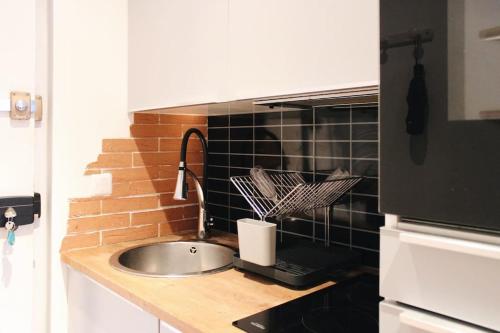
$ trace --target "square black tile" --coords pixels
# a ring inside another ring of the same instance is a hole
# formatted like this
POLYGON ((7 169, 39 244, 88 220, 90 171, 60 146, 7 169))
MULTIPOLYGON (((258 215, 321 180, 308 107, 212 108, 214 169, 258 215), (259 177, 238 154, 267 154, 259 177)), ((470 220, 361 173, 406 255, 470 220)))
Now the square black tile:
POLYGON ((328 106, 324 107, 315 107, 315 120, 316 124, 329 123, 333 124, 342 123, 350 123, 350 106, 328 106))
POLYGON ((352 127, 352 140, 378 140, 378 125, 374 124, 353 124, 352 127))
POLYGON ((235 127, 237 128, 232 127, 231 129, 230 127, 230 139, 233 140, 253 140, 254 128, 252 127, 235 127))
POLYGON ((314 142, 312 141, 282 141, 282 146, 283 154, 286 155, 311 156, 314 156, 314 142))
POLYGON ((316 156, 321 157, 350 157, 350 142, 322 141, 316 141, 315 148, 315 152, 316 156))
POLYGON ((229 116, 227 115, 220 115, 216 116, 209 116, 208 119, 208 127, 224 127, 229 125, 229 116))
POLYGON ((271 156, 255 155, 255 166, 259 166, 265 169, 272 170, 280 170, 282 169, 281 160, 281 156, 271 156))
POLYGON ((284 126, 282 129, 282 140, 313 140, 313 126, 309 125, 305 125, 303 126, 284 126))
POLYGON ((350 140, 350 125, 328 125, 316 125, 316 130, 315 134, 316 140, 350 140))
POLYGON ((227 141, 209 141, 208 144, 208 152, 211 153, 228 153, 229 151, 229 142, 227 141))
POLYGON ((312 109, 306 109, 302 110, 284 111, 282 114, 282 124, 287 125, 295 124, 300 125, 313 124, 314 114, 312 109))
POLYGON ((353 105, 352 108, 352 122, 378 122, 378 105, 374 104, 369 104, 371 105, 353 105))
POLYGON ((264 127, 255 127, 255 140, 280 140, 281 138, 281 127, 277 126, 266 126, 264 127))
POLYGON ((208 131, 208 140, 228 140, 229 138, 229 129, 227 128, 210 128, 209 126, 208 131))
POLYGON ((212 154, 208 154, 208 165, 224 166, 228 166, 229 160, 229 155, 227 154, 222 154, 210 153, 212 154))
POLYGON ((352 142, 352 157, 355 158, 378 158, 378 142, 352 142))
POLYGON ((230 146, 230 153, 233 154, 253 154, 253 142, 251 141, 231 141, 230 146))
POLYGON ((272 112, 268 112, 256 113, 254 117, 255 125, 255 126, 268 125, 280 125, 281 123, 281 112, 279 111, 274 111, 272 112))
POLYGON ((247 113, 243 114, 234 114, 230 115, 229 119, 229 123, 231 127, 236 126, 252 126, 254 125, 253 121, 254 117, 253 113, 247 113))
POLYGON ((254 145, 255 149, 255 154, 275 155, 276 156, 282 155, 282 152, 281 141, 255 141, 254 145))

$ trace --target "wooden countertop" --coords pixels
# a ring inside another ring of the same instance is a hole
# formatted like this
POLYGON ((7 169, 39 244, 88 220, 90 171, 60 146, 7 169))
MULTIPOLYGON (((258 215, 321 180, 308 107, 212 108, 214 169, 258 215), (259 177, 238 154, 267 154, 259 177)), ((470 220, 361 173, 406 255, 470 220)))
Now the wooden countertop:
MULTIPOLYGON (((194 233, 121 243, 96 248, 77 250, 61 254, 62 261, 77 270, 81 272, 164 321, 184 332, 243 332, 232 326, 232 322, 237 320, 328 286, 334 283, 328 282, 306 290, 295 290, 289 289, 257 276, 240 272, 234 269, 210 275, 180 278, 154 278, 138 276, 122 272, 110 266, 109 261, 111 255, 120 250, 132 246, 158 242, 194 239, 194 233)), ((208 240, 234 247, 238 243, 235 235, 223 233, 218 233, 208 240)))

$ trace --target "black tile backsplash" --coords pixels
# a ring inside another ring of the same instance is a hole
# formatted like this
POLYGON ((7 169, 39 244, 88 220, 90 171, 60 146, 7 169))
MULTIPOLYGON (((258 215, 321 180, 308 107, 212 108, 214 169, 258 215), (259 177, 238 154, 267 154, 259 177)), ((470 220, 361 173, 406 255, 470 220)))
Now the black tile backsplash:
MULTIPOLYGON (((265 112, 256 113, 251 109, 244 113, 239 109, 237 114, 208 116, 209 165, 208 174, 208 208, 218 229, 236 233, 236 220, 246 217, 258 218, 249 205, 230 181, 229 176, 248 175, 251 167, 259 165, 268 170, 284 170, 301 172, 306 181, 323 180, 337 167, 347 170, 353 174, 367 177, 336 205, 332 213, 330 236, 333 245, 341 247, 350 247, 360 252, 365 263, 372 266, 379 266, 379 227, 384 224, 384 216, 378 213, 378 105, 373 103, 334 106, 320 106, 290 110, 277 106, 265 112)), ((278 236, 281 242, 296 236, 318 241, 324 240, 324 209, 313 211, 278 221, 278 236)))

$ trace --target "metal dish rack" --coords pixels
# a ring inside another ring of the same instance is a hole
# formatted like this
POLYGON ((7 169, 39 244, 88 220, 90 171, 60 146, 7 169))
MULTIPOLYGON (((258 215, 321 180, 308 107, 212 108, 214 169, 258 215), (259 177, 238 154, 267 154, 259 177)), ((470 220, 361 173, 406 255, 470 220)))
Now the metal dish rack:
POLYGON ((330 219, 330 207, 340 200, 343 196, 362 180, 364 177, 356 176, 350 176, 315 182, 306 182, 300 174, 296 172, 267 172, 276 192, 276 196, 272 197, 263 193, 262 186, 257 184, 252 176, 234 176, 230 178, 231 181, 257 214, 261 220, 272 217, 285 216, 294 213, 299 213, 309 211, 320 208, 325 208, 325 245, 329 247, 330 239, 329 231, 330 219))

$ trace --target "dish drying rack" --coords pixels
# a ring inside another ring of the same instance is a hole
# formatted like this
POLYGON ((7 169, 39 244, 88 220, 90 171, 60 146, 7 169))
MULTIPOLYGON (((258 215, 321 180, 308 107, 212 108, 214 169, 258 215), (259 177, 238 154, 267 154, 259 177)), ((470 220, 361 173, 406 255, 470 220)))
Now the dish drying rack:
POLYGON ((325 208, 325 246, 329 247, 330 241, 330 212, 331 206, 338 202, 342 197, 364 178, 360 176, 352 176, 340 177, 328 180, 313 182, 305 182, 304 178, 297 172, 283 172, 273 171, 267 173, 269 177, 268 181, 258 180, 251 176, 236 176, 230 177, 231 181, 263 222, 267 218, 283 216, 295 213, 300 213, 309 211, 320 208, 325 208), (272 197, 269 193, 273 193, 272 197))

